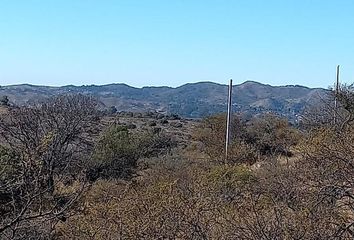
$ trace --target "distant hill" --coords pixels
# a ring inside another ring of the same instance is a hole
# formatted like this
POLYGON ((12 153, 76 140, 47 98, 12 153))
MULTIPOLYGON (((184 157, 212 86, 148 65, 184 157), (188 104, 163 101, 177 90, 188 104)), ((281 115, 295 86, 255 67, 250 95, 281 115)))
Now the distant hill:
MULTIPOLYGON (((73 93, 89 94, 95 96, 102 102, 102 106, 108 107, 115 106, 120 111, 158 111, 168 113, 175 113, 185 117, 202 117, 208 115, 226 111, 226 106, 228 86, 211 82, 199 82, 186 84, 176 88, 166 87, 150 87, 136 88, 123 84, 93 85, 75 86, 71 85, 60 87, 36 86, 27 84, 4 86, 0 87, 0 97, 4 95, 8 96, 12 104, 23 105, 39 102, 54 95, 73 93)), ((234 85, 233 103, 234 107, 234 111, 241 111, 248 114, 254 114, 268 112, 273 112, 287 117, 292 119, 298 114, 302 112, 305 106, 309 104, 316 104, 320 99, 328 90, 318 88, 314 89, 296 85, 280 86, 273 86, 251 81, 247 81, 239 85, 234 85)))

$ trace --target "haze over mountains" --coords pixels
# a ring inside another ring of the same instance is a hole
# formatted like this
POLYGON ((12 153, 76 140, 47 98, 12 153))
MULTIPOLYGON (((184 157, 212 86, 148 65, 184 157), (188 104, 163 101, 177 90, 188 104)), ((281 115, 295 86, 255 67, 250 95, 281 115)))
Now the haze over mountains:
MULTIPOLYGON (((137 88, 124 84, 92 85, 75 86, 71 85, 59 87, 39 86, 30 85, 26 84, 5 86, 0 87, 0 96, 7 95, 11 104, 22 105, 35 103, 55 95, 73 93, 77 93, 93 95, 99 99, 103 107, 109 108, 114 105, 118 111, 130 111, 134 112, 153 111, 158 111, 168 113, 175 113, 185 117, 190 117, 195 118, 226 111, 226 107, 228 86, 211 82, 199 82, 186 84, 176 88, 168 87, 149 87, 137 88)), ((248 114, 254 114, 266 112, 272 112, 293 119, 309 104, 315 104, 329 91, 324 89, 318 88, 314 89, 298 85, 276 86, 267 85, 252 81, 247 81, 238 85, 234 85, 233 100, 234 111, 241 111, 248 114)))

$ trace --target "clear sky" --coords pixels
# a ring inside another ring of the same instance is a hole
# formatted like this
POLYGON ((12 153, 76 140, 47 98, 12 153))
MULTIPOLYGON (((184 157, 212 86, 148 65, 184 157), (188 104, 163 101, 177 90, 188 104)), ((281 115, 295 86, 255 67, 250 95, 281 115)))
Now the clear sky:
POLYGON ((0 85, 24 83, 47 85, 126 83, 138 87, 150 85, 178 86, 187 82, 210 81, 225 83, 232 77, 236 83, 252 80, 274 85, 298 84, 313 87, 327 87, 334 83, 336 64, 342 65, 342 80, 349 83, 354 82, 354 0, 348 0, 0 0, 0 85))

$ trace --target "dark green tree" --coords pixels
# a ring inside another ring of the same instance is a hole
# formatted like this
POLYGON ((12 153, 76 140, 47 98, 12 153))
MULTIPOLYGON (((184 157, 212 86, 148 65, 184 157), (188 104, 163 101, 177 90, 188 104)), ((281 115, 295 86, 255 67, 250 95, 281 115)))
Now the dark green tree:
POLYGON ((0 100, 0 105, 4 106, 8 106, 9 105, 9 101, 8 96, 5 95, 1 97, 0 100))

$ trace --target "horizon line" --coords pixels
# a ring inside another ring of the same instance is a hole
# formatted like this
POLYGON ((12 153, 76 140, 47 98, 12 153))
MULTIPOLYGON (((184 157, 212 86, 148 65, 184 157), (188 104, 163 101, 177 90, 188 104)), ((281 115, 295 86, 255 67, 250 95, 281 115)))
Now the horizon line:
MULTIPOLYGON (((4 85, 0 85, 0 89, 4 87, 28 86, 37 87, 63 88, 66 87, 87 87, 94 86, 99 87, 111 85, 124 85, 129 87, 138 89, 149 88, 170 88, 174 89, 182 87, 186 85, 205 83, 209 83, 218 85, 227 86, 228 86, 227 82, 224 84, 217 82, 216 82, 209 80, 201 80, 203 81, 193 82, 188 82, 181 85, 175 87, 163 85, 155 86, 157 85, 148 85, 140 87, 133 86, 126 83, 120 82, 116 82, 104 84, 90 84, 76 85, 72 84, 66 85, 41 85, 26 83, 16 84, 4 85)), ((243 82, 238 84, 233 84, 233 86, 240 86, 247 83, 253 83, 266 86, 275 87, 301 87, 311 89, 326 89, 328 88, 318 87, 310 87, 298 84, 277 85, 273 85, 256 81, 254 80, 247 80, 243 82)))

